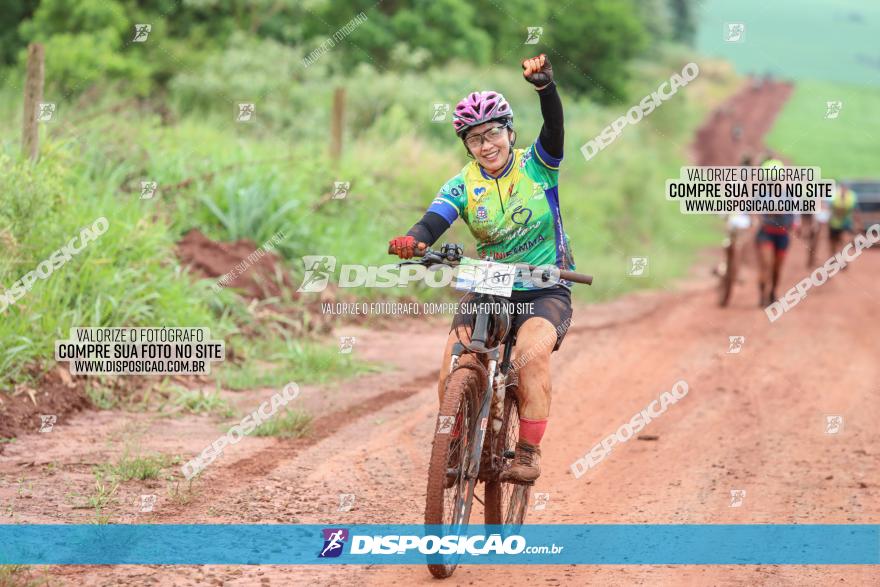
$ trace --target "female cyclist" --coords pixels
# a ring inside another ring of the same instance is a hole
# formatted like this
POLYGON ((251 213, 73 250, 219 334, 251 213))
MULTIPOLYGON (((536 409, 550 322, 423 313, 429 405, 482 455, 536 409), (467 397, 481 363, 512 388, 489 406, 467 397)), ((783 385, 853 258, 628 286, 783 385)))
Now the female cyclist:
MULTIPOLYGON (((777 300, 776 291, 789 245, 791 233, 799 233, 799 216, 792 213, 767 213, 761 215, 761 219, 756 236, 756 244, 758 249, 759 269, 759 307, 764 308, 777 300)), ((785 167, 784 162, 769 155, 760 166, 765 169, 785 167)))
MULTIPOLYGON (((477 242, 478 256, 500 263, 526 263, 534 265, 554 265, 562 269, 575 270, 567 236, 564 232, 558 197, 558 169, 563 156, 563 118, 562 105, 555 86, 551 64, 544 54, 522 62, 524 80, 534 85, 539 96, 543 125, 538 139, 526 149, 514 149, 516 137, 511 106, 500 93, 493 91, 473 92, 457 104, 453 119, 454 129, 472 160, 460 172, 444 184, 422 218, 406 234, 390 241, 389 251, 405 259, 435 243, 456 218, 462 218, 477 242)), ((540 443, 547 425, 551 397, 550 354, 559 348, 572 316, 569 282, 563 281, 545 289, 523 276, 515 281, 510 302, 523 304, 532 303, 532 313, 515 315, 512 326, 518 336, 512 363, 518 366, 516 391, 520 408, 519 438, 515 450, 514 464, 502 474, 505 480, 532 482, 539 476, 540 443)), ((455 317, 445 348, 437 391, 442 399, 452 348, 457 339, 454 329, 461 317, 455 317)))

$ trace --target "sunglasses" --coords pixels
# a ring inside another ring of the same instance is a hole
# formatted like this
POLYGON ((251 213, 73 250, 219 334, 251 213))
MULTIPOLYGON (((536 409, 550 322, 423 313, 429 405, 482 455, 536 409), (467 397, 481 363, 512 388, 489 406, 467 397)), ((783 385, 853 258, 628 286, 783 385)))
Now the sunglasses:
POLYGON ((476 149, 482 146, 484 140, 488 140, 491 142, 498 142, 503 135, 507 125, 501 125, 492 128, 482 133, 469 136, 464 141, 467 146, 472 149, 476 149))

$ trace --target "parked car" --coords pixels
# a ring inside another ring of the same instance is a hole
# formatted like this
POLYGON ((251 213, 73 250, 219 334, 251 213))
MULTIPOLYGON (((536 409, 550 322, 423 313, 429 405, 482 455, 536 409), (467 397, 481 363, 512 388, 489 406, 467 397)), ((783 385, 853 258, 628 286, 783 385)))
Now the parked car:
POLYGON ((864 232, 866 228, 874 224, 880 224, 880 180, 874 179, 859 179, 857 180, 842 180, 839 182, 854 191, 857 197, 857 204, 856 209, 858 214, 859 226, 854 227, 856 231, 864 232))

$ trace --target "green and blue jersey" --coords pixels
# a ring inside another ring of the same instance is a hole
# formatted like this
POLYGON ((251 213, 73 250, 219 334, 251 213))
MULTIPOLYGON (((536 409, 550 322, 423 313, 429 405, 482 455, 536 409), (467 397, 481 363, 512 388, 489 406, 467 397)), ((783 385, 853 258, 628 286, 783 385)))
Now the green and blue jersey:
MULTIPOLYGON (((477 252, 480 257, 502 263, 527 263, 533 265, 553 265, 566 270, 574 270, 575 266, 567 235, 564 230, 559 202, 558 185, 560 158, 550 156, 537 140, 528 149, 513 149, 513 156, 497 179, 488 175, 476 161, 471 161, 459 173, 444 184, 427 211, 440 215, 451 224, 459 217, 465 222, 477 242, 477 252)), ((513 289, 519 291, 538 289, 530 280, 516 280, 513 289)))

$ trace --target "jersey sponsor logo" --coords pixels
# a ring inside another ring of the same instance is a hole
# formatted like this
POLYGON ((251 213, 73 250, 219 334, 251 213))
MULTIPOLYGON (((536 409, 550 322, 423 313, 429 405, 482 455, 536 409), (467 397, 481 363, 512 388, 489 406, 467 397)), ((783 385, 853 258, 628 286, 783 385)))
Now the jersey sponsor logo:
POLYGON ((510 254, 515 254, 523 252, 528 250, 541 243, 545 240, 545 235, 538 235, 536 238, 528 241, 510 251, 510 254))
POLYGON ((541 223, 537 222, 528 226, 522 226, 514 227, 510 226, 501 228, 496 228, 490 231, 488 235, 489 241, 483 244, 492 246, 497 245, 505 240, 517 238, 527 233, 541 228, 541 223))
POLYGON ((511 221, 518 225, 525 226, 527 225, 532 216, 532 210, 528 208, 524 207, 517 207, 511 215, 511 221))
POLYGON ((478 200, 485 196, 488 190, 484 187, 475 187, 473 191, 474 191, 474 197, 478 200))
POLYGON ((544 235, 539 235, 534 239, 530 240, 508 251, 496 251, 490 253, 493 259, 497 260, 504 259, 510 256, 527 251, 546 240, 544 235))
POLYGON ((533 199, 539 198, 544 196, 544 186, 540 183, 533 183, 533 199))
POLYGON ((521 199, 519 195, 519 184, 511 183, 509 190, 508 189, 507 208, 514 209, 522 207, 521 199))
POLYGON ((485 206, 478 206, 476 209, 476 219, 479 221, 486 221, 488 218, 488 214, 487 210, 485 206))

